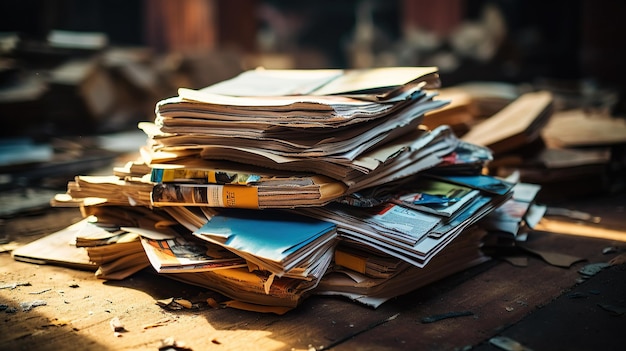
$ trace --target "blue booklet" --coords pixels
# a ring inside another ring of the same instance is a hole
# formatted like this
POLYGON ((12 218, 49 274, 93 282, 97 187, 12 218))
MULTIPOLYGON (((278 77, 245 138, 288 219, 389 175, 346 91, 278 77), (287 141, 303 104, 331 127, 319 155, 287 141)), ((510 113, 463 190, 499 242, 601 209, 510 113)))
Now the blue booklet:
POLYGON ((264 260, 270 260, 276 262, 282 262, 288 259, 290 255, 298 254, 302 249, 314 247, 317 240, 322 244, 328 241, 328 235, 336 236, 336 224, 285 211, 273 210, 253 210, 229 209, 220 212, 193 234, 199 237, 217 243, 236 252, 245 253, 255 256, 264 260))
POLYGON ((463 185, 471 188, 480 190, 491 194, 504 195, 511 191, 516 184, 494 176, 478 174, 480 175, 440 175, 430 174, 428 175, 434 178, 439 179, 457 184, 463 185))

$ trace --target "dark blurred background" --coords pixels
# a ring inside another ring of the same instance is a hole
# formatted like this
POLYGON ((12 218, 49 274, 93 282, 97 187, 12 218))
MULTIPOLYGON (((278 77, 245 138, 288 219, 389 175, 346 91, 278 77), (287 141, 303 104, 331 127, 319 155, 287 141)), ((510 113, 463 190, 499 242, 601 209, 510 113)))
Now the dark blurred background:
MULTIPOLYGON (((17 212, 7 205, 33 198, 33 188, 62 189, 70 178, 109 165, 120 153, 137 151, 138 145, 145 145, 146 136, 136 127, 140 121, 153 121, 156 102, 176 94, 179 87, 199 89, 254 68, 360 68, 390 66, 438 66, 443 88, 479 83, 474 86, 487 91, 483 96, 472 95, 483 108, 471 118, 489 117, 525 91, 546 90, 554 92, 560 109, 575 108, 593 112, 582 122, 598 123, 597 115, 616 117, 615 126, 623 126, 625 111, 626 49, 622 37, 626 32, 626 2, 619 0, 558 0, 554 1, 520 0, 320 0, 313 1, 267 0, 24 0, 0 2, 0 159, 0 190, 16 189, 16 200, 3 200, 1 216, 17 212)), ((559 194, 574 194, 581 184, 600 184, 593 189, 614 187, 615 179, 622 179, 626 163, 625 135, 617 136, 611 155, 595 161, 593 179, 582 177, 559 194)), ((546 146, 534 143, 524 150, 515 165, 534 165, 530 160, 546 146)), ((538 178, 526 178, 529 182, 547 179, 542 162, 538 178)), ((51 193, 42 193, 35 201, 46 206, 51 193)), ((458 123, 458 131, 467 131, 475 121, 458 123)), ((576 170, 565 169, 563 174, 584 174, 578 164, 576 170)), ((588 134, 584 124, 573 134, 588 134)), ((592 143, 607 143, 603 138, 595 138, 592 143)), ((613 134, 623 131, 609 127, 613 134)), ((564 184, 558 176, 554 184, 564 184)))
POLYGON ((609 89, 617 102, 611 106, 619 114, 624 112, 623 94, 626 54, 620 35, 626 32, 623 17, 626 3, 618 0, 583 1, 489 0, 344 0, 340 1, 238 0, 182 0, 176 1, 108 0, 23 0, 0 3, 3 19, 0 23, 1 46, 0 113, 6 126, 1 134, 107 131, 133 126, 137 120, 150 119, 154 102, 173 94, 178 86, 200 88, 255 66, 274 68, 346 68, 401 65, 437 65, 440 69, 444 87, 472 81, 544 84, 569 89, 609 89), (65 32, 98 34, 99 43, 89 47, 55 43, 52 35, 65 32), (7 91, 26 81, 40 87, 31 91, 32 96, 12 97, 7 91), (72 69, 74 75, 64 81, 58 75, 72 69))
MULTIPOLYGON (((545 81, 576 87, 583 83, 616 90, 621 99, 614 107, 623 112, 622 89, 625 77, 626 48, 620 44, 619 33, 626 33, 623 17, 626 6, 623 1, 449 0, 435 2, 420 0, 358 0, 298 2, 286 0, 188 0, 173 1, 110 0, 24 0, 0 3, 3 16, 0 26, 3 41, 2 87, 13 84, 28 71, 38 70, 44 76, 71 59, 93 57, 109 48, 136 49, 127 59, 138 61, 152 71, 155 86, 152 93, 173 94, 178 83, 197 89, 233 75, 238 71, 261 65, 274 68, 313 68, 336 67, 344 68, 401 65, 435 65, 440 66, 444 87, 470 81, 500 81, 514 83, 545 81), (54 46, 49 39, 54 31, 99 33, 106 43, 90 49, 54 46), (136 48, 144 48, 140 58, 136 48)), ((135 120, 146 110, 139 110, 101 127, 114 129, 124 125, 124 118, 135 120)), ((73 117, 58 111, 56 118, 60 121, 72 121, 73 117)), ((101 118, 96 111, 92 109, 90 119, 101 118)), ((51 113, 46 103, 40 114, 51 113)), ((29 118, 25 110, 21 115, 25 124, 29 118)), ((38 116, 47 124, 55 121, 38 116)), ((14 132, 29 126, 21 124, 14 132)), ((93 72, 84 72, 84 79, 93 72)), ((160 96, 144 97, 153 100, 160 96)))

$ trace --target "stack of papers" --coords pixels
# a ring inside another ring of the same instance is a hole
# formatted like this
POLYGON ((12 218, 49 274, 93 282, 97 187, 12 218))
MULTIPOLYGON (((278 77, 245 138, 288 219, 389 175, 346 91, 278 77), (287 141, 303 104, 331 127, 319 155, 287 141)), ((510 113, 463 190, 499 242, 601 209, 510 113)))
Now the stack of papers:
MULTIPOLYGON (((488 259, 480 249, 486 232, 479 226, 483 219, 512 197, 516 182, 482 174, 493 155, 489 148, 458 138, 447 124, 430 129, 422 124, 424 115, 448 104, 449 100, 435 98, 439 80, 436 67, 395 67, 364 70, 253 70, 201 90, 180 89, 178 96, 166 98, 156 104, 154 122, 139 124, 148 137, 146 144, 140 148, 140 159, 115 169, 112 177, 77 176, 68 186, 68 193, 57 196, 54 203, 59 206, 80 206, 84 215, 97 214, 100 223, 117 223, 121 231, 136 235, 143 257, 133 268, 148 266, 172 279, 209 288, 249 306, 278 306, 291 309, 312 294, 338 294, 376 307, 385 301, 488 259), (121 213, 134 213, 145 220, 131 221, 121 213), (142 208, 146 212, 126 211, 130 208, 142 208)), ((108 267, 124 260, 120 256, 115 260, 101 264, 108 267)), ((100 247, 113 251, 115 247, 102 241, 100 247)), ((99 277, 111 279, 123 276, 111 274, 99 277)))
MULTIPOLYGON (((367 258, 354 258, 350 264, 343 263, 347 266, 338 265, 324 276, 316 289, 316 293, 322 295, 339 295, 369 306, 376 308, 390 299, 417 289, 440 279, 487 261, 489 257, 475 247, 481 246, 485 231, 477 227, 466 231, 437 254, 426 266, 422 268, 397 262, 385 263, 380 257, 372 259, 371 252, 365 252, 367 258), (384 276, 378 276, 368 271, 360 271, 356 266, 366 261, 368 266, 376 263, 378 270, 393 269, 384 276)), ((385 261, 390 261, 387 256, 385 261)))
POLYGON ((154 184, 150 183, 147 179, 135 178, 123 178, 114 175, 110 176, 76 176, 73 181, 68 182, 67 190, 66 194, 61 194, 54 197, 54 204, 58 206, 72 205, 76 199, 81 203, 89 205, 103 204, 125 206, 150 206, 150 197, 154 184))
MULTIPOLYGON (((425 91, 422 87, 438 85, 437 69, 433 67, 401 68, 397 67, 357 71, 283 71, 259 70, 249 71, 228 81, 200 90, 179 89, 179 96, 163 100, 157 104, 155 122, 139 124, 150 138, 149 144, 143 151, 148 164, 168 163, 182 164, 192 156, 214 161, 231 161, 248 166, 252 165, 272 170, 324 175, 352 187, 359 177, 394 166, 394 161, 402 156, 430 143, 438 143, 442 149, 442 141, 419 129, 425 113, 445 106, 449 101, 432 99, 437 94, 425 91), (285 95, 284 91, 307 93, 285 95), (377 76, 377 80, 364 80, 377 76), (410 134, 410 138, 398 139, 410 134)), ((450 139, 447 146, 448 152, 455 147, 450 139)), ((406 166, 406 162, 396 169, 406 166)))
POLYGON ((143 228, 124 228, 125 230, 140 235, 141 243, 146 254, 152 265, 158 273, 197 272, 240 267, 244 267, 246 265, 243 259, 226 250, 220 250, 219 247, 212 245, 204 245, 202 243, 187 239, 183 235, 173 234, 168 234, 143 228))
POLYGON ((309 295, 317 286, 320 280, 308 280, 285 277, 277 277, 265 271, 257 270, 250 270, 246 268, 236 268, 202 272, 170 274, 166 277, 190 284, 210 289, 218 292, 238 302, 248 303, 251 309, 263 310, 263 306, 296 308, 304 298, 309 295))
MULTIPOLYGON (((442 178, 449 187, 466 191, 465 198, 469 199, 466 205, 459 207, 448 215, 441 207, 441 204, 435 204, 431 209, 425 210, 418 207, 397 204, 405 201, 403 195, 392 197, 388 200, 398 199, 396 201, 389 201, 374 207, 360 207, 338 204, 334 204, 324 207, 300 209, 301 212, 317 218, 323 218, 336 224, 340 236, 377 249, 393 257, 397 257, 418 267, 423 267, 461 233, 511 197, 513 184, 505 181, 485 176, 457 176, 459 177, 442 178)), ((429 179, 427 183, 436 183, 429 179)), ((458 202, 465 202, 462 198, 458 202)), ((426 204, 419 207, 428 207, 426 204)), ((424 192, 420 195, 428 195, 424 192)))

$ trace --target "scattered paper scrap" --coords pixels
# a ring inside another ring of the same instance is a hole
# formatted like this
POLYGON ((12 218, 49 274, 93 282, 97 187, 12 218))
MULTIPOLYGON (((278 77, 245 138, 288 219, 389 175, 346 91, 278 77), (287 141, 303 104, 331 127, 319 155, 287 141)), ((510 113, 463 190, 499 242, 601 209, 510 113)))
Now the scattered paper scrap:
POLYGON ((609 264, 604 262, 599 262, 601 263, 594 263, 588 264, 582 267, 579 271, 580 274, 587 278, 592 276, 596 274, 602 270, 603 269, 609 266, 609 264))
POLYGON ((523 245, 519 245, 517 246, 526 251, 534 254, 540 257, 545 261, 550 264, 555 266, 565 268, 569 268, 573 264, 577 262, 584 261, 585 258, 578 257, 570 255, 559 253, 540 250, 530 248, 523 245))
POLYGON ((34 295, 38 294, 42 294, 51 290, 49 287, 48 289, 44 289, 39 291, 31 292, 29 292, 29 294, 33 294, 34 295))
POLYGON ((123 333, 127 331, 124 326, 121 322, 118 317, 115 317, 110 320, 110 325, 116 337, 121 337, 123 333))
POLYGON ((221 308, 221 306, 215 299, 210 297, 206 299, 207 304, 212 308, 217 309, 221 308))
POLYGON ((167 299, 157 300, 157 305, 170 310, 173 310, 190 309, 194 307, 194 304, 190 301, 185 299, 179 298, 169 298, 167 299))
POLYGON ((620 316, 626 313, 626 307, 607 304, 598 304, 598 306, 605 310, 610 312, 614 316, 620 316))
POLYGON ((611 259, 608 263, 610 265, 619 265, 625 263, 626 263, 626 254, 621 254, 611 259))
POLYGON ((33 307, 43 306, 47 305, 47 302, 43 300, 33 300, 35 301, 21 302, 20 305, 21 307, 23 312, 30 311, 33 307))
POLYGON ((532 351, 531 349, 512 339, 504 336, 499 336, 490 338, 489 343, 503 350, 510 351, 532 351))
POLYGON ((191 309, 193 306, 192 302, 188 300, 184 299, 174 299, 174 302, 184 307, 184 308, 191 309))
POLYGON ((29 282, 17 282, 13 283, 7 284, 0 286, 0 289, 7 289, 12 290, 19 286, 31 286, 31 283, 29 282))

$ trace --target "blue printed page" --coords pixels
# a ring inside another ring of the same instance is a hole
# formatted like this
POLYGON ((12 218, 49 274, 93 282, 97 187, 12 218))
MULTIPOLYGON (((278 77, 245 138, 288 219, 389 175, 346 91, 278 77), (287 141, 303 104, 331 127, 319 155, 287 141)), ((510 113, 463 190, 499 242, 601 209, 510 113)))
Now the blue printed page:
POLYGON ((275 261, 281 261, 301 248, 335 229, 335 224, 283 211, 269 210, 245 210, 229 209, 218 214, 194 233, 214 240, 229 248, 239 251, 246 252, 258 257, 275 261))

